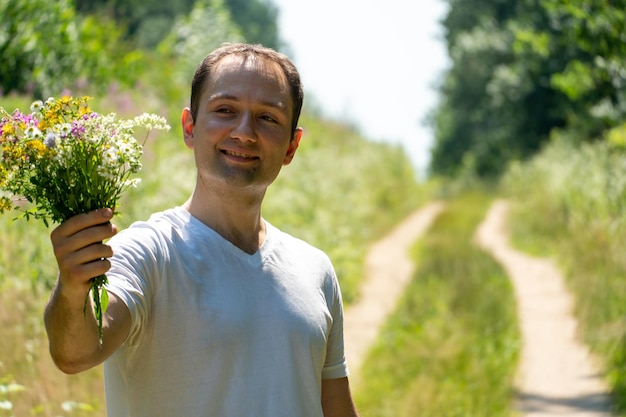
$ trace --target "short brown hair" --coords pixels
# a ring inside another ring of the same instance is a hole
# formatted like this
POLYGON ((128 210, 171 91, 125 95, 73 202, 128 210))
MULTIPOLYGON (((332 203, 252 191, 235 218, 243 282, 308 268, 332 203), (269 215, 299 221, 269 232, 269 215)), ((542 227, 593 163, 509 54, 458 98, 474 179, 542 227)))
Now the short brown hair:
POLYGON ((191 85, 191 93, 190 108, 194 122, 197 118, 200 97, 205 84, 216 64, 223 58, 227 56, 234 55, 246 57, 259 57, 267 59, 279 65, 285 75, 288 82, 293 103, 292 126, 292 134, 296 130, 303 103, 303 88, 298 70, 288 57, 270 48, 259 45, 240 43, 225 43, 219 48, 215 50, 205 57, 196 70, 191 85))

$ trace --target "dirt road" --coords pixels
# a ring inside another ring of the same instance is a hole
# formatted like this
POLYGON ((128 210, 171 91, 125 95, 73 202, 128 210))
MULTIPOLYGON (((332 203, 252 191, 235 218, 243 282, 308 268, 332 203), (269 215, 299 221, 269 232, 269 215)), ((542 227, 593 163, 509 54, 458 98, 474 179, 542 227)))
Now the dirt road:
POLYGON ((559 416, 582 417, 599 417, 610 416, 607 389, 588 349, 578 341, 577 324, 572 315, 573 300, 565 287, 561 272, 550 260, 530 256, 512 249, 509 245, 505 227, 508 205, 502 201, 497 201, 491 208, 476 234, 478 242, 502 264, 513 283, 516 297, 523 341, 523 345, 517 383, 518 395, 517 407, 521 415, 527 417, 550 417, 559 416))
POLYGON ((359 369, 369 348, 375 340, 382 325, 394 308, 398 299, 410 281, 414 268, 407 252, 410 247, 427 229, 442 208, 442 203, 432 203, 422 208, 414 213, 394 229, 391 233, 371 247, 366 260, 366 275, 360 293, 359 301, 346 309, 344 319, 346 352, 351 372, 351 385, 358 383, 359 369))

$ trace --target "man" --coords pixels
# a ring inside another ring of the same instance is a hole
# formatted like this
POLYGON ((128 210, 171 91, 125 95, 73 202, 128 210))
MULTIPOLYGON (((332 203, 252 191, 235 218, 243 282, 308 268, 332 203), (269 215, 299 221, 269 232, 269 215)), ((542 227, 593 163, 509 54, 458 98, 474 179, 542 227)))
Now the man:
POLYGON ((268 48, 243 44, 227 44, 207 56, 197 70, 192 83, 190 108, 183 109, 182 122, 185 143, 194 153, 197 170, 196 186, 190 198, 181 206, 154 215, 146 222, 139 222, 118 234, 115 226, 109 223, 113 211, 103 209, 74 217, 53 230, 51 237, 60 275, 44 314, 52 358, 65 373, 77 373, 104 362, 108 415, 113 416, 216 416, 357 417, 350 392, 343 343, 343 316, 340 291, 330 260, 320 251, 276 229, 261 217, 261 206, 267 187, 274 181, 282 166, 292 162, 303 132, 297 126, 303 97, 299 74, 288 58, 268 48), (107 272, 110 302, 103 321, 103 339, 101 344, 95 318, 83 310, 90 278, 107 272), (112 237, 108 246, 99 242, 112 237))

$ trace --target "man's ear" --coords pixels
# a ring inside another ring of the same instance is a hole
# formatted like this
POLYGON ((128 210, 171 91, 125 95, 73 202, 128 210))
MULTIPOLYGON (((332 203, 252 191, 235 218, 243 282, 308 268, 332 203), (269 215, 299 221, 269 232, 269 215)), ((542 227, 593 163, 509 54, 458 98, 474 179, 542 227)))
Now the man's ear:
POLYGON ((194 122, 193 117, 191 111, 188 107, 185 107, 182 112, 181 119, 182 128, 183 132, 185 145, 190 149, 194 149, 194 122))
POLYGON ((290 164, 294 157, 299 144, 302 137, 303 132, 303 128, 298 127, 295 130, 284 159, 283 165, 287 165, 290 164))

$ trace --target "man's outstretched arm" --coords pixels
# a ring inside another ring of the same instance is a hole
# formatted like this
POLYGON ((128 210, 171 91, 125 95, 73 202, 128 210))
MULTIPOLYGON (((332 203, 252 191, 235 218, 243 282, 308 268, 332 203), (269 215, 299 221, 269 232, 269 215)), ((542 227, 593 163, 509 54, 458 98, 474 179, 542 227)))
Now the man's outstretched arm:
POLYGON ((111 209, 101 209, 73 217, 60 225, 50 235, 59 270, 58 278, 44 313, 44 320, 53 360, 62 371, 71 374, 81 372, 101 363, 109 356, 126 340, 130 327, 130 314, 126 306, 115 295, 110 296, 108 309, 103 316, 103 341, 101 345, 96 318, 89 302, 85 305, 90 286, 90 278, 106 273, 111 266, 107 258, 112 257, 112 249, 101 242, 111 237, 117 232, 116 227, 109 222, 112 216, 111 209))

